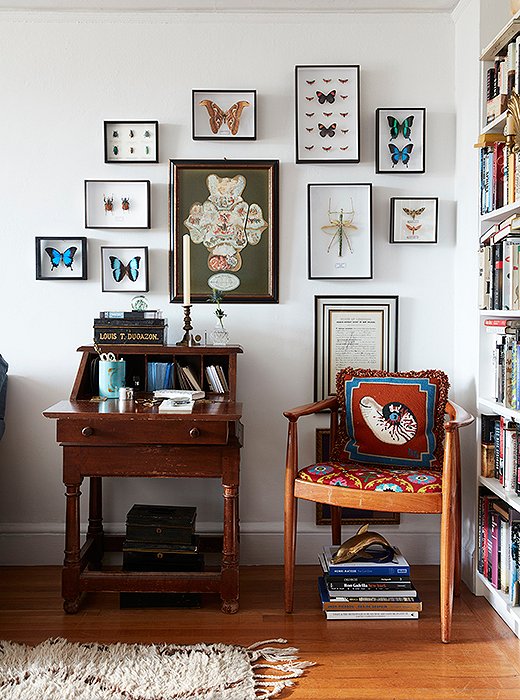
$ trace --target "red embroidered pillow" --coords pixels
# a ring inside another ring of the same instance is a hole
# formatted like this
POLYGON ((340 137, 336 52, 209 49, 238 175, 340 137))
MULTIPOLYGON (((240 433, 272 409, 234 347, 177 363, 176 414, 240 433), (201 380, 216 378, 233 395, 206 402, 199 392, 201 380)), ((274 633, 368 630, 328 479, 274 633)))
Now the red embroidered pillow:
POLYGON ((406 468, 428 469, 441 466, 444 430, 444 417, 449 385, 448 377, 441 370, 427 370, 415 372, 389 373, 376 370, 345 368, 337 374, 336 385, 341 411, 340 428, 332 456, 333 460, 385 465, 406 468))

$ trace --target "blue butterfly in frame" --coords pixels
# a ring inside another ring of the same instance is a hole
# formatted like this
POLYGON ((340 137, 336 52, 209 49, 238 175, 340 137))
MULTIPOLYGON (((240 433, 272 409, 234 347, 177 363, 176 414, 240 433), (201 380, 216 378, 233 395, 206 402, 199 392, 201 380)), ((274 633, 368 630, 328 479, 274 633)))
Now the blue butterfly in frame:
POLYGON ((388 124, 390 128, 391 139, 393 140, 397 138, 401 130, 404 138, 411 140, 411 129, 414 121, 414 117, 415 116, 411 115, 405 118, 401 124, 395 117, 391 116, 387 116, 388 124))
POLYGON ((72 265, 74 261, 74 257, 77 251, 77 247, 72 246, 63 252, 63 253, 53 247, 49 247, 45 248, 45 251, 48 255, 50 260, 51 266, 51 271, 57 268, 62 261, 64 266, 69 268, 72 270, 72 265))
POLYGON ((116 282, 121 282, 126 275, 133 283, 137 280, 139 273, 140 256, 136 256, 130 260, 126 266, 117 256, 109 256, 113 277, 116 282))
POLYGON ((388 144, 389 149, 391 154, 392 166, 393 168, 402 160, 403 165, 407 166, 410 159, 411 153, 414 147, 414 144, 408 144, 401 150, 393 144, 388 144))

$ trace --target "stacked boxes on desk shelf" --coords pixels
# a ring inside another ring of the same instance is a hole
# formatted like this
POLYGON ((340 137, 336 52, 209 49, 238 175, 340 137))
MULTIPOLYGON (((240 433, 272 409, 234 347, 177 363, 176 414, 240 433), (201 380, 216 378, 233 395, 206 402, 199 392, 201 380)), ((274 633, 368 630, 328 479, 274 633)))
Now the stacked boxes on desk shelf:
POLYGON ((100 317, 94 320, 94 342, 99 344, 118 345, 166 345, 168 325, 166 319, 162 318, 162 312, 158 310, 149 310, 145 311, 105 311, 100 313, 100 317))
MULTIPOLYGON (((196 507, 145 505, 136 503, 127 514, 126 527, 126 536, 123 546, 123 571, 146 571, 177 572, 202 571, 204 567, 204 557, 198 550, 198 540, 195 534, 196 507)), ((173 607, 200 607, 200 594, 194 593, 120 593, 120 607, 166 606, 173 607)))

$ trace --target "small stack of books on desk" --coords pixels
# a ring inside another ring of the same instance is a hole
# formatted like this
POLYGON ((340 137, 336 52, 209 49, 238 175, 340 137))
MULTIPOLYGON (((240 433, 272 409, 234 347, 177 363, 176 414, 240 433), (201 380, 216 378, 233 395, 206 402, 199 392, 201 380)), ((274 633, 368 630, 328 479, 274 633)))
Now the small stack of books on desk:
POLYGON ((324 547, 323 554, 318 555, 324 575, 317 580, 323 610, 327 619, 409 619, 418 618, 423 605, 410 579, 410 565, 396 548, 393 561, 382 563, 362 561, 351 561, 339 564, 332 564, 331 559, 339 547, 324 547))

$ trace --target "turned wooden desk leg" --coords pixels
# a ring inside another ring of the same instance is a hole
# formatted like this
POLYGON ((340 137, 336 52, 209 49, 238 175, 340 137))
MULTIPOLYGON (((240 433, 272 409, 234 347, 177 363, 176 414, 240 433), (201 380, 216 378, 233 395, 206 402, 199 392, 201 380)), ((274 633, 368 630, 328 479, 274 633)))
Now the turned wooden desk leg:
POLYGON ((224 510, 223 549, 221 579, 221 606, 222 612, 230 614, 237 613, 239 606, 239 578, 238 555, 238 485, 228 486, 223 484, 224 510))
POLYGON ((100 570, 101 568, 104 550, 104 544, 103 540, 104 534, 103 530, 102 509, 102 481, 101 477, 90 477, 89 502, 89 521, 87 533, 87 539, 93 539, 93 544, 89 554, 89 564, 91 569, 100 570))
POLYGON ((81 493, 80 488, 81 480, 77 483, 66 483, 66 515, 65 552, 64 565, 62 573, 62 595, 64 599, 63 607, 66 613, 73 614, 79 610, 80 596, 79 582, 80 570, 80 517, 79 502, 81 493))

